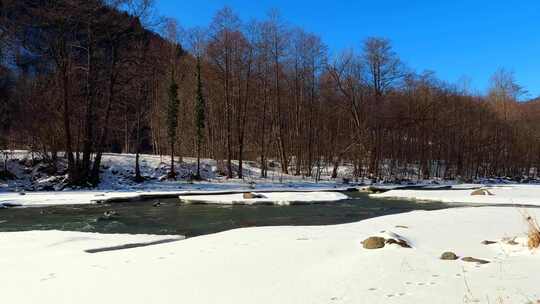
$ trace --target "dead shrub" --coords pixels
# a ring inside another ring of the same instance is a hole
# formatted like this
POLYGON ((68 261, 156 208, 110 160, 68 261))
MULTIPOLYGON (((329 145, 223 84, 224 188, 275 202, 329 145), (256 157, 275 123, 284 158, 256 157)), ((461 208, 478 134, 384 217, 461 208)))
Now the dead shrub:
POLYGON ((537 222, 536 219, 526 212, 522 213, 525 219, 528 226, 528 245, 529 249, 535 249, 540 247, 540 227, 537 222))

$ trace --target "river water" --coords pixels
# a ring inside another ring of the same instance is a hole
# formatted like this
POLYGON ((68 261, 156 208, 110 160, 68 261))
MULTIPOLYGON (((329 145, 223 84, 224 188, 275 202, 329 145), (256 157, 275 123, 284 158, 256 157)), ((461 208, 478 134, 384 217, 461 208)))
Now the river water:
POLYGON ((190 237, 219 232, 236 228, 261 226, 324 225, 348 223, 379 216, 407 212, 415 210, 435 210, 452 207, 446 204, 370 198, 366 193, 352 192, 346 193, 352 199, 323 204, 288 206, 247 206, 237 205, 233 206, 211 205, 181 205, 178 199, 157 199, 134 202, 88 205, 57 206, 53 207, 0 209, 0 232, 38 230, 58 230, 109 233, 156 234, 178 234, 190 237), (116 215, 109 217, 104 216, 105 212, 115 211, 116 215))

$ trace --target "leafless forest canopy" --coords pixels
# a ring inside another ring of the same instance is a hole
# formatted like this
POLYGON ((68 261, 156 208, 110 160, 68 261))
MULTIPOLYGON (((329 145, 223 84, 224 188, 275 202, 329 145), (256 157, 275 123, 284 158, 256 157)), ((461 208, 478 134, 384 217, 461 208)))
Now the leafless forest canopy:
MULTIPOLYGON (((219 10, 206 28, 184 29, 172 19, 155 17, 150 1, 48 0, 0 0, 0 149, 28 149, 38 153, 53 165, 64 163, 72 184, 94 184, 98 182, 102 154, 106 152, 149 153, 169 156, 192 156, 217 159, 223 174, 229 177, 242 177, 242 165, 246 160, 259 162, 264 176, 269 165, 277 162, 285 173, 310 177, 318 174, 317 167, 347 165, 354 168, 354 177, 389 178, 473 178, 498 176, 535 177, 540 158, 540 101, 517 102, 523 92, 510 71, 500 69, 491 77, 489 91, 484 94, 471 93, 465 85, 453 85, 437 79, 433 72, 417 73, 403 64, 388 39, 376 37, 349 37, 359 48, 331 54, 320 37, 290 24, 273 10, 265 20, 244 22, 229 8, 219 10)), ((175 178, 175 162, 171 162, 170 178, 175 178)), ((137 168, 135 178, 142 179, 137 168)))

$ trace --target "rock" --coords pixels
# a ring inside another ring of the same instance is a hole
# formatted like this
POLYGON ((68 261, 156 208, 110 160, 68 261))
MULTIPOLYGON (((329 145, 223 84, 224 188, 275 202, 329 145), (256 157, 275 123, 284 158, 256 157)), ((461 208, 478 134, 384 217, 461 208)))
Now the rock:
POLYGON ((267 198, 264 195, 250 192, 246 192, 248 193, 243 193, 243 198, 246 199, 250 199, 263 198, 267 198))
POLYGON ((507 239, 506 242, 508 245, 519 245, 519 243, 515 241, 516 238, 515 237, 513 238, 507 239))
POLYGON ((246 192, 248 193, 243 193, 243 198, 246 199, 252 199, 256 198, 255 194, 250 192, 246 192))
POLYGON ((13 203, 5 202, 7 203, 2 203, 3 206, 7 208, 21 207, 22 205, 17 203, 13 203))
POLYGON ((388 244, 398 244, 398 241, 395 239, 389 238, 391 239, 386 239, 385 243, 388 244))
POLYGON ((480 244, 487 245, 495 244, 498 242, 494 241, 491 241, 485 240, 480 244))
POLYGON ((396 225, 395 228, 409 229, 408 228, 410 227, 403 225, 396 225))
POLYGON ((411 247, 405 240, 399 239, 398 240, 394 239, 387 239, 386 242, 386 244, 396 244, 402 247, 403 248, 411 248, 411 247))
POLYGON ((451 252, 445 252, 441 255, 440 259, 443 260, 457 260, 458 258, 458 257, 455 253, 451 252))
POLYGON ((363 246, 363 248, 368 249, 377 249, 382 248, 384 247, 386 242, 385 238, 379 237, 370 237, 368 238, 362 242, 363 246))
POLYGON ((472 262, 481 264, 485 264, 490 263, 489 261, 475 258, 471 257, 465 257, 461 259, 463 260, 462 261, 468 262, 472 262))
POLYGON ((105 211, 102 217, 98 218, 98 220, 112 220, 118 217, 120 215, 115 211, 105 211))
POLYGON ((474 190, 471 194, 471 196, 483 196, 487 195, 492 196, 495 194, 492 194, 489 190, 485 189, 477 189, 479 190, 474 190))

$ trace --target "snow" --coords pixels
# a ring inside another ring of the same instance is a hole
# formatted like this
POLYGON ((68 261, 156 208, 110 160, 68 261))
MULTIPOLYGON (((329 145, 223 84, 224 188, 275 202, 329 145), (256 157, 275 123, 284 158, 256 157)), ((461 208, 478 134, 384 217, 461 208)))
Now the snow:
POLYGON ((135 192, 126 192, 110 193, 95 191, 82 191, 78 192, 75 191, 71 192, 38 192, 26 193, 22 195, 18 193, 0 193, 0 205, 8 205, 20 207, 42 207, 58 205, 68 205, 91 204, 99 200, 103 200, 117 198, 122 198, 126 199, 138 197, 139 193, 135 192))
POLYGON ((387 192, 376 194, 370 195, 378 198, 392 198, 411 199, 429 201, 439 201, 449 203, 489 204, 490 205, 500 204, 530 205, 540 206, 540 185, 505 185, 503 186, 486 186, 482 188, 488 190, 492 195, 470 195, 474 190, 431 190, 427 191, 423 190, 391 190, 387 192))
POLYGON ((140 243, 148 243, 174 239, 175 240, 181 240, 185 237, 176 235, 148 235, 110 234, 88 233, 49 230, 48 231, 9 232, 0 233, 0 240, 2 251, 0 264, 8 262, 15 257, 20 258, 22 262, 27 258, 35 258, 42 254, 46 255, 52 252, 58 255, 71 254, 75 252, 92 249, 112 247, 122 245, 140 243))
MULTIPOLYGON (((49 192, 29 192, 24 194, 12 192, 0 193, 0 206, 21 207, 41 207, 61 205, 76 205, 93 204, 102 202, 138 200, 148 198, 189 196, 191 200, 211 201, 215 199, 223 203, 232 203, 242 197, 242 193, 251 191, 234 185, 231 185, 223 190, 198 190, 198 189, 178 191, 127 191, 121 192, 111 191, 71 191, 49 192), (241 194, 227 194, 238 192, 241 194)), ((270 199, 263 200, 251 201, 251 203, 269 203, 274 201, 278 204, 284 204, 287 202, 300 202, 313 201, 317 202, 326 201, 335 201, 348 198, 346 195, 333 191, 345 190, 347 188, 332 188, 301 186, 300 185, 295 188, 274 186, 275 187, 259 187, 259 191, 270 199), (282 192, 267 193, 269 191, 283 191, 282 192)), ((210 186, 205 189, 214 189, 210 186)))
POLYGON ((242 194, 201 195, 185 196, 179 196, 180 200, 185 203, 226 204, 242 204, 247 205, 268 204, 281 205, 304 204, 309 204, 325 202, 333 202, 348 199, 347 195, 337 192, 265 192, 263 193, 253 193, 260 195, 260 198, 244 199, 242 194))
MULTIPOLYGON (((129 249, 89 253, 85 251, 89 249, 163 240, 172 236, 110 235, 53 231, 0 233, 0 268, 2 272, 0 280, 2 302, 23 304, 28 303, 131 303, 236 303, 430 303, 536 303, 540 298, 540 252, 527 250, 522 241, 527 229, 519 209, 511 207, 477 207, 415 212, 381 217, 345 225, 308 227, 266 227, 241 229, 179 241, 129 249), (387 237, 398 235, 411 243, 412 249, 391 245, 375 250, 363 249, 361 243, 365 238, 380 234, 387 237), (484 265, 460 261, 443 261, 438 258, 445 251, 453 251, 459 256, 470 256, 492 262, 484 265), (517 236, 518 245, 503 244, 502 239, 517 236), (499 241, 492 245, 481 245, 482 240, 499 241)), ((540 209, 528 209, 531 215, 539 217, 540 209)))
MULTIPOLYGON (((182 236, 135 235, 52 231, 0 232, 0 300, 7 303, 131 303, 262 303, 525 303, 537 303, 540 299, 540 252, 526 248, 526 226, 521 209, 504 205, 540 205, 540 185, 518 185, 490 186, 474 184, 469 185, 452 185, 452 190, 437 190, 435 185, 429 190, 404 190, 395 185, 382 185, 388 192, 372 195, 381 198, 399 198, 461 203, 482 206, 431 211, 419 211, 375 218, 351 224, 309 227, 266 227, 239 229, 183 240, 182 236), (363 249, 361 242, 371 235, 406 240, 413 248, 409 249, 390 244, 376 250, 363 249), (461 257, 469 256, 490 261, 486 265, 456 261, 443 261, 438 258, 444 251, 452 251, 461 257), (488 189, 492 195, 472 196, 473 188, 488 189), (482 245, 483 240, 496 241, 493 245, 482 245)), ((0 181, 0 208, 7 206, 37 207, 64 204, 87 204, 107 201, 166 196, 199 202, 227 204, 283 204, 342 200, 347 196, 336 191, 348 188, 327 178, 320 183, 270 170, 270 179, 259 179, 260 171, 254 163, 245 163, 245 179, 226 179, 218 175, 215 161, 203 159, 204 182, 166 181, 162 179, 167 170, 166 157, 141 155, 141 170, 148 180, 139 184, 132 181, 134 155, 105 154, 101 184, 93 191, 78 190, 50 192, 29 191, 59 187, 63 176, 48 175, 42 165, 27 165, 25 151, 16 151, 17 160, 9 161, 10 171, 18 175, 17 181, 0 181), (265 198, 243 200, 243 192, 261 193, 265 198)), ((185 158, 177 167, 184 180, 194 171, 194 159, 185 158)), ((540 209, 530 208, 527 212, 538 219, 540 209)))
MULTIPOLYGON (((196 158, 183 157, 181 163, 177 158, 175 165, 179 181, 173 181, 165 179, 169 169, 169 158, 165 156, 140 154, 140 169, 145 181, 140 183, 134 181, 135 154, 125 154, 105 153, 103 156, 100 177, 101 181, 95 190, 106 191, 176 191, 190 189, 218 190, 256 186, 262 188, 307 186, 312 187, 334 187, 338 180, 329 178, 330 171, 326 167, 322 173, 322 180, 315 180, 311 177, 287 175, 282 173, 278 164, 271 161, 273 165, 268 172, 268 178, 260 178, 261 170, 256 162, 245 161, 243 165, 243 179, 235 178, 229 179, 219 174, 216 161, 211 159, 201 159, 201 175, 204 180, 203 182, 193 182, 189 180, 196 170, 196 158)), ((50 167, 47 163, 39 162, 29 151, 18 150, 9 152, 8 169, 17 176, 16 180, 0 181, 0 192, 41 191, 62 190, 66 177, 64 160, 59 161, 60 170, 53 175, 49 173, 50 167)), ((238 162, 233 160, 233 170, 237 170, 238 162)))
MULTIPOLYGON (((19 150, 10 152, 8 167, 18 178, 16 180, 0 181, 0 208, 5 206, 32 207, 41 207, 59 205, 67 205, 90 204, 115 200, 134 200, 152 197, 177 197, 181 195, 204 194, 219 194, 254 191, 261 192, 270 191, 291 192, 300 191, 304 192, 315 191, 341 191, 346 190, 350 187, 327 178, 322 181, 316 181, 312 179, 282 174, 277 166, 268 171, 268 179, 260 178, 260 170, 255 162, 244 162, 244 179, 228 179, 218 174, 216 160, 202 159, 202 176, 205 180, 200 182, 188 181, 190 177, 196 169, 196 159, 184 157, 182 161, 176 163, 179 181, 164 180, 169 166, 167 157, 162 157, 155 155, 140 155, 141 173, 146 179, 143 183, 133 182, 135 155, 131 154, 124 154, 104 153, 103 158, 100 184, 93 190, 63 188, 66 175, 50 175, 47 163, 36 161, 28 151, 19 150)), ((298 200, 299 194, 293 194, 290 200, 280 193, 280 201, 298 200)), ((337 197, 322 193, 322 200, 334 201, 337 197)), ((309 197, 317 200, 316 195, 309 197)), ((299 201, 307 201, 306 197, 299 201)), ((59 166, 64 165, 60 162, 59 166)))

